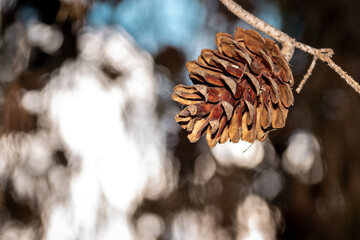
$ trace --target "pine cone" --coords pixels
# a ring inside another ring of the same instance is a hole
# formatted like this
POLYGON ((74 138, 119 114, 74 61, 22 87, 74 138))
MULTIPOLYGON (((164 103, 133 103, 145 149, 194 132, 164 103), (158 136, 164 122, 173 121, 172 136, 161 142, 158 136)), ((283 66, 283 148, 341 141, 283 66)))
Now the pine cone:
POLYGON ((208 145, 212 148, 218 143, 225 143, 229 137, 232 142, 237 142, 241 139, 248 142, 253 142, 257 139, 264 142, 270 130, 284 127, 289 107, 293 104, 293 96, 291 88, 293 84, 293 76, 286 60, 281 54, 279 47, 272 39, 263 38, 256 30, 245 30, 241 28, 237 28, 233 37, 226 33, 217 33, 216 38, 216 44, 219 50, 203 49, 197 61, 191 61, 186 64, 191 79, 195 86, 176 85, 171 99, 187 106, 175 116, 175 120, 189 133, 188 137, 191 142, 196 142, 205 132, 208 145))

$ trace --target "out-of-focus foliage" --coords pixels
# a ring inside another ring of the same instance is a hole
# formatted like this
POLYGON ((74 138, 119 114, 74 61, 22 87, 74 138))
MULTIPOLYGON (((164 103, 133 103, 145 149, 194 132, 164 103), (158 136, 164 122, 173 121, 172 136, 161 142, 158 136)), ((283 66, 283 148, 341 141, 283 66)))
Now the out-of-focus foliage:
POLYGON ((206 10, 204 4, 198 1, 186 0, 181 1, 173 0, 154 0, 150 1, 146 0, 126 0, 116 3, 109 1, 95 2, 89 12, 88 17, 88 24, 99 27, 111 25, 119 25, 125 28, 135 39, 140 46, 154 54, 158 53, 163 46, 170 45, 186 50, 191 47, 190 43, 196 38, 204 25, 206 10))
MULTIPOLYGON (((295 105, 290 109, 286 128, 271 132, 270 139, 262 143, 249 144, 244 142, 219 145, 210 151, 203 139, 194 145, 190 143, 173 119, 180 106, 169 99, 173 88, 178 83, 190 83, 184 67, 186 61, 195 59, 203 48, 214 48, 215 32, 233 32, 236 26, 248 28, 246 24, 232 16, 217 0, 153 0, 92 1, 76 0, 2 0, 0 4, 0 127, 0 239, 180 239, 356 239, 360 237, 358 226, 360 219, 360 154, 358 137, 360 133, 360 98, 334 73, 323 64, 318 64, 302 93, 295 96, 295 105)), ((240 1, 243 7, 301 41, 316 47, 330 47, 336 50, 335 61, 359 80, 360 51, 358 44, 360 37, 357 24, 360 20, 358 13, 359 5, 358 1, 327 1, 326 5, 315 1, 256 0, 252 1, 240 1)), ((310 61, 305 54, 296 52, 291 62, 296 86, 310 61)))

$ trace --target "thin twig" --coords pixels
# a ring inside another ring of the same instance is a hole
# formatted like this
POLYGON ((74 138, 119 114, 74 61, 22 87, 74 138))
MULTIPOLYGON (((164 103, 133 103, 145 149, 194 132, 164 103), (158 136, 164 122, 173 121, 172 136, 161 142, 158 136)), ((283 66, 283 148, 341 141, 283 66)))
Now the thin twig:
POLYGON ((297 93, 299 94, 307 80, 311 75, 316 63, 317 59, 316 55, 315 57, 314 55, 312 62, 309 67, 306 74, 303 79, 298 86, 296 90, 297 93))
MULTIPOLYGON (((297 41, 281 31, 262 20, 256 17, 244 9, 239 5, 232 0, 220 0, 231 12, 252 26, 270 36, 282 44, 282 49, 281 51, 285 58, 289 61, 291 60, 294 50, 294 48, 297 48, 312 55, 317 58, 325 62, 337 73, 345 80, 347 84, 351 86, 359 95, 360 93, 360 85, 349 75, 336 64, 332 60, 331 58, 334 53, 332 49, 325 48, 323 49, 317 49, 303 43, 297 41)), ((311 71, 310 73, 309 76, 311 75, 311 71)), ((307 73, 305 76, 309 74, 307 73)))

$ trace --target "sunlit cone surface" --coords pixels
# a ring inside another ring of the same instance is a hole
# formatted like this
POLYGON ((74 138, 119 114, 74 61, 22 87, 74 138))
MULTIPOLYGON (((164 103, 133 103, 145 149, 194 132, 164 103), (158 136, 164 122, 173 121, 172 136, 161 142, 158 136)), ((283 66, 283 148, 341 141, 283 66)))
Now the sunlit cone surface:
POLYGON ((195 85, 191 86, 179 85, 175 86, 172 96, 173 100, 186 106, 175 117, 176 122, 189 133, 188 137, 191 142, 197 142, 201 136, 205 133, 208 144, 212 149, 217 143, 225 143, 229 138, 233 142, 237 142, 241 139, 248 142, 253 142, 257 139, 264 142, 270 130, 284 127, 289 107, 293 105, 293 96, 291 88, 293 84, 293 77, 287 62, 280 52, 278 45, 272 40, 263 37, 254 30, 245 30, 241 28, 237 28, 233 37, 226 33, 217 33, 216 38, 216 43, 218 50, 203 49, 197 61, 191 61, 186 64, 191 80, 195 85))

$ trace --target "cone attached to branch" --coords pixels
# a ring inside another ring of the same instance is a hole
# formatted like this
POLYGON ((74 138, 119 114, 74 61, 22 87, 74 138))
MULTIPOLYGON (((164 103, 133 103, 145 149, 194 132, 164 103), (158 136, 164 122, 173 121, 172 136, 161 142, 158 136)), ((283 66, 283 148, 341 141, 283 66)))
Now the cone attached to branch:
POLYGON ((176 85, 172 96, 173 100, 185 105, 184 109, 175 116, 175 120, 189 133, 188 137, 191 142, 196 142, 205 133, 208 144, 212 149, 217 143, 225 143, 229 138, 233 142, 237 142, 241 139, 248 142, 253 142, 257 140, 264 141, 270 130, 284 127, 289 107, 293 104, 293 96, 291 88, 293 84, 293 77, 290 69, 278 46, 272 39, 263 38, 256 30, 245 30, 237 27, 233 38, 230 34, 220 33, 216 34, 216 44, 219 50, 203 49, 199 58, 186 64, 193 86, 176 85))

